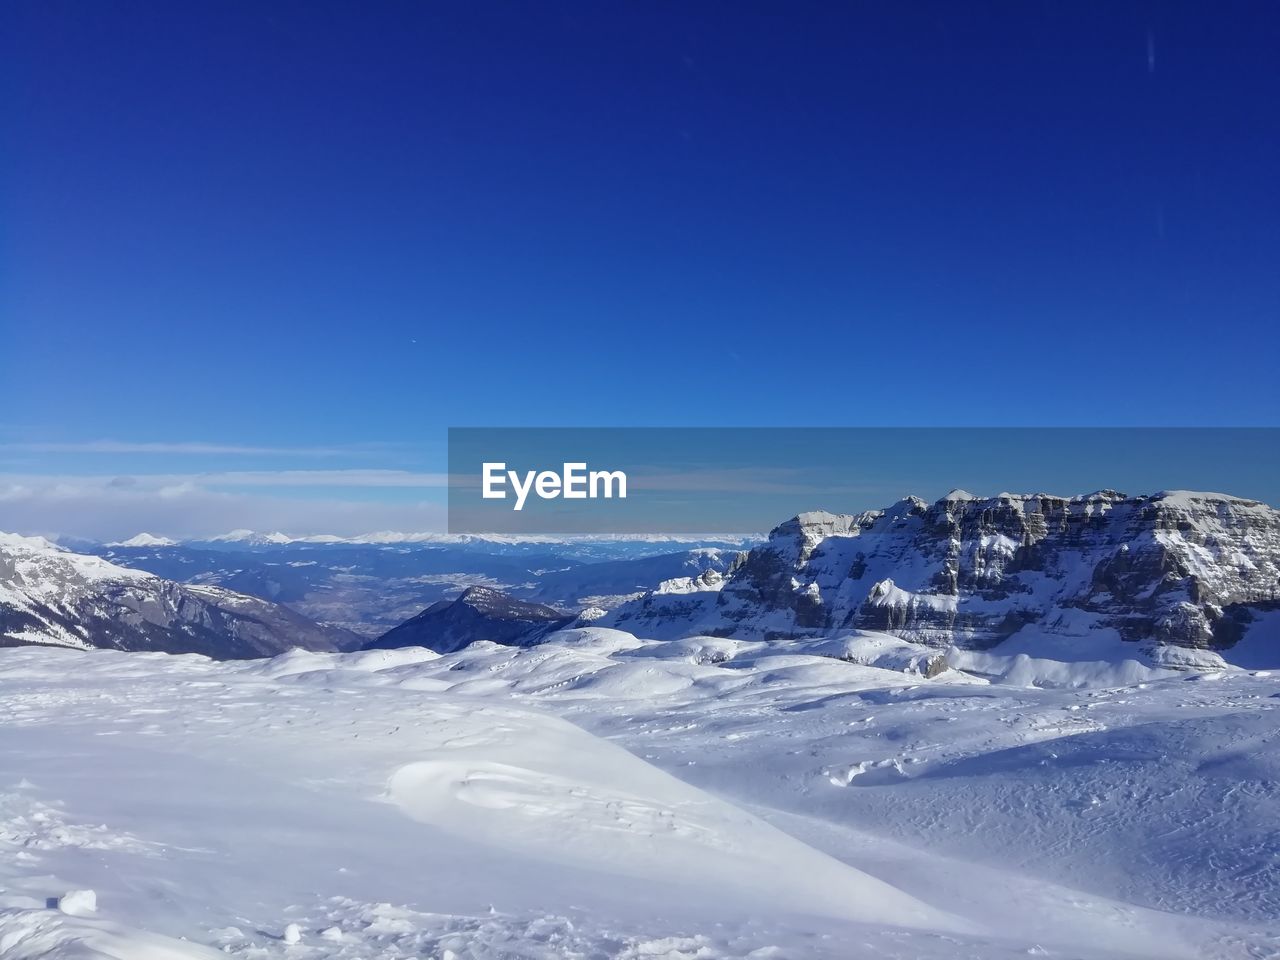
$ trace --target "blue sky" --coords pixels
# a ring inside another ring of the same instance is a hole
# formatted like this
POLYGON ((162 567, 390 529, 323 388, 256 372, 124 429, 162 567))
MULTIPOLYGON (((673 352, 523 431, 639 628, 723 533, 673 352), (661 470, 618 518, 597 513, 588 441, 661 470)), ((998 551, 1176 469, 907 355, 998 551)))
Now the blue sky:
POLYGON ((0 525, 88 524, 110 504, 121 524, 147 518, 86 494, 82 513, 46 505, 54 486, 74 499, 78 477, 145 479, 140 490, 170 490, 191 523, 429 523, 435 490, 343 471, 401 471, 427 479, 441 470, 448 425, 1275 425, 1280 411, 1274 376, 1280 337, 1280 197, 1273 180, 1280 163, 1280 13, 1269 3, 624 4, 620 3, 113 3, 50 1, 5 4, 0 63, 4 101, 0 163, 0 373, 8 389, 0 423, 0 525), (256 507, 196 504, 189 488, 255 498, 256 507), (209 483, 208 474, 237 474, 241 483, 209 483))

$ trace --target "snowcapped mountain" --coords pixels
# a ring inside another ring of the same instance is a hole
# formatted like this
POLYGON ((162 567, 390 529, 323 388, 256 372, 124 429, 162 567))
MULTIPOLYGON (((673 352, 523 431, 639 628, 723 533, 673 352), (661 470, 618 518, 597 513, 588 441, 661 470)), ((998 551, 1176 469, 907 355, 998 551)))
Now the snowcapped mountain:
POLYGON ((656 584, 675 579, 691 579, 722 573, 739 558, 739 551, 710 547, 699 547, 685 551, 625 559, 596 562, 540 572, 530 599, 573 607, 596 606, 610 608, 646 592, 656 584))
POLYGON ((266 546, 287 544, 291 542, 291 538, 281 532, 260 533, 247 529, 239 529, 217 536, 212 537, 206 542, 214 544, 218 543, 231 544, 242 546, 266 546))
POLYGON ((576 619, 547 606, 516 599, 496 590, 478 586, 467 589, 455 600, 441 600, 411 619, 389 631, 368 645, 365 649, 390 649, 406 647, 425 647, 441 653, 452 653, 480 639, 508 646, 529 646, 540 642, 553 632, 569 625, 576 619))
POLYGON ((1011 494, 982 499, 958 490, 933 504, 911 497, 889 508, 855 515, 804 513, 780 525, 721 581, 657 591, 617 609, 598 623, 657 638, 705 633, 743 638, 814 636, 845 629, 878 630, 927 645, 982 649, 1007 641, 1087 647, 1137 643, 1153 657, 1176 660, 1180 648, 1225 650, 1265 623, 1270 630, 1280 598, 1280 511, 1257 502, 1219 494, 1177 491, 1132 498, 1110 490, 1077 497, 1011 494))
POLYGON ((141 546, 182 544, 199 545, 222 544, 239 547, 274 547, 292 544, 314 545, 344 544, 368 546, 473 546, 483 549, 501 547, 525 549, 549 546, 611 547, 607 554, 619 557, 649 555, 655 546, 687 547, 693 545, 711 545, 719 547, 741 547, 761 540, 758 534, 577 534, 555 535, 457 534, 434 532, 379 531, 351 536, 324 534, 292 536, 279 532, 262 533, 248 529, 237 529, 221 535, 189 538, 177 541, 141 534, 130 541, 111 543, 105 546, 141 546))
POLYGON ((165 537, 155 536, 146 532, 142 532, 126 540, 105 544, 105 546, 112 547, 138 548, 175 546, 178 542, 165 537))
POLYGON ((100 557, 71 553, 44 539, 0 534, 0 646, 31 644, 203 654, 217 658, 267 657, 298 646, 310 650, 332 650, 354 644, 354 636, 340 629, 321 626, 277 604, 212 586, 182 585, 145 572, 118 566, 100 557))

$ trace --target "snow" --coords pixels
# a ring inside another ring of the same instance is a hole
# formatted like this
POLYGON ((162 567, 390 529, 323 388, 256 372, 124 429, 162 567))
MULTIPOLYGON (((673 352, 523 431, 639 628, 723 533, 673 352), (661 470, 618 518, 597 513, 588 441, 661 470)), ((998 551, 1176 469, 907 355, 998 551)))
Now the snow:
POLYGON ((1197 507, 1224 502, 1237 509, 1257 509, 1262 512, 1269 511, 1270 508, 1258 501, 1215 492, 1182 490, 1168 490, 1154 494, 1151 499, 1161 501, 1168 506, 1197 507))
POLYGON ((95 890, 74 890, 66 893, 57 900, 58 909, 63 913, 72 916, 82 916, 95 913, 97 908, 95 890))
MULTIPOLYGON (((954 595, 917 593, 901 588, 891 579, 886 579, 873 585, 868 595, 867 604, 871 606, 906 607, 922 607, 939 611, 955 611, 959 598, 954 595)), ((808 585, 817 593, 817 583, 812 583, 808 585)))
POLYGON ((37 648, 0 648, 0 955, 7 960, 192 960, 198 958, 357 960, 410 958, 675 958, 679 960, 887 958, 1223 958, 1273 955, 1280 944, 1280 870, 1274 824, 1280 809, 1280 745, 1274 736, 1280 677, 1226 666, 1209 672, 1010 654, 949 652, 953 669, 925 672, 940 651, 874 632, 771 643, 702 636, 666 642, 585 626, 524 650, 483 643, 444 657, 417 648, 346 654, 293 652, 270 660, 216 663, 200 657, 37 648))
POLYGON ((9 533, 0 532, 0 549, 6 552, 27 555, 63 552, 61 547, 44 537, 34 536, 27 537, 9 533))
POLYGON ((255 545, 281 545, 293 542, 293 538, 279 532, 261 534, 248 529, 236 529, 225 534, 213 537, 207 542, 216 543, 243 543, 255 545))
POLYGON ((257 536, 253 530, 242 528, 238 528, 227 533, 209 538, 213 542, 234 542, 252 539, 257 536))
POLYGON ((154 579, 153 575, 141 571, 119 566, 99 557, 73 553, 41 537, 26 537, 0 532, 0 554, 7 554, 17 559, 21 575, 24 571, 34 590, 39 585, 36 581, 45 576, 43 569, 56 568, 65 575, 70 575, 85 581, 112 579, 127 580, 147 580, 154 579))
MULTIPOLYGON (((42 537, 26 537, 0 532, 0 604, 21 612, 34 614, 37 607, 50 601, 62 601, 82 591, 91 590, 107 582, 117 581, 125 585, 154 582, 158 579, 146 572, 119 566, 99 557, 72 553, 42 537)), ((3 635, 23 642, 63 644, 82 647, 85 643, 56 621, 47 621, 39 631, 8 630, 3 635)))
POLYGON ((680 577, 667 579, 660 582, 653 592, 658 595, 683 594, 702 592, 714 592, 720 590, 724 583, 724 578, 715 571, 709 571, 710 576, 706 575, 701 575, 697 577, 680 577))
POLYGON ((177 545, 177 541, 143 532, 126 540, 112 543, 104 544, 109 547, 167 547, 177 545))

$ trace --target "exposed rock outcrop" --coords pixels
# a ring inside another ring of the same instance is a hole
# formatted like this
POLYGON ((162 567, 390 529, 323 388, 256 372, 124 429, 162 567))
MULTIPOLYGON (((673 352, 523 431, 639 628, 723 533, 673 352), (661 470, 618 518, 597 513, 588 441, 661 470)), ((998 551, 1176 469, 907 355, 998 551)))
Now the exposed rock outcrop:
POLYGON ((1258 502, 1217 494, 1177 492, 1131 497, 1110 490, 1068 498, 1037 494, 977 498, 959 490, 933 504, 911 497, 885 510, 847 516, 820 512, 802 514, 778 526, 715 592, 668 597, 655 593, 614 610, 602 623, 647 636, 666 637, 704 633, 750 638, 820 635, 843 629, 877 630, 936 646, 989 647, 1027 628, 1067 636, 1094 636, 1107 630, 1123 641, 1193 648, 1229 649, 1255 615, 1274 606, 1280 593, 1280 512, 1258 502))

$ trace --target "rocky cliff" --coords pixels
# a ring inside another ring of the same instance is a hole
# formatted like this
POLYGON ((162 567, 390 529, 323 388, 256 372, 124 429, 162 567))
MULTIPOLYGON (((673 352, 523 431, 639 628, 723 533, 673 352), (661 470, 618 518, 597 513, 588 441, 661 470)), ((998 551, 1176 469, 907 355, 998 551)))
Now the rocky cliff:
POLYGON ((705 591, 675 595, 658 591, 617 609, 601 622, 646 636, 667 637, 704 633, 749 638, 819 635, 845 629, 879 630, 931 645, 985 649, 1016 635, 1043 634, 1089 642, 1107 638, 1154 647, 1228 649, 1258 616, 1276 608, 1280 587, 1280 512, 1258 502, 1224 495, 1181 491, 1131 497, 1110 490, 1077 497, 1005 494, 982 499, 957 490, 933 504, 911 497, 885 510, 853 515, 806 512, 776 527, 765 544, 751 551, 727 580, 705 591))

